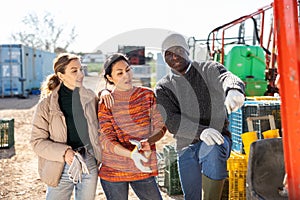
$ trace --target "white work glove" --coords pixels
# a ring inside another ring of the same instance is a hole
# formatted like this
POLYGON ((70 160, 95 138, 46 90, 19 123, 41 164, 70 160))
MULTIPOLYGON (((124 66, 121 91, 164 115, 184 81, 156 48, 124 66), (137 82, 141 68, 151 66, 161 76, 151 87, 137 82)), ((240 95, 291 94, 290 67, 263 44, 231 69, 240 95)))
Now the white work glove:
POLYGON ((77 184, 78 183, 82 182, 82 173, 89 174, 88 168, 87 167, 82 157, 79 153, 76 152, 74 156, 73 160, 68 170, 69 179, 73 181, 73 183, 77 184))
POLYGON ((141 161, 146 162, 148 161, 148 159, 138 152, 138 148, 136 146, 132 152, 131 151, 130 157, 134 162, 135 166, 141 171, 145 173, 150 173, 153 171, 148 167, 144 166, 141 161))
POLYGON ((81 166, 80 161, 76 158, 78 157, 74 156, 73 160, 68 170, 69 179, 73 181, 73 183, 77 184, 77 183, 81 181, 81 177, 80 174, 82 174, 81 166))
POLYGON ((230 114, 232 113, 230 112, 234 112, 238 110, 244 103, 245 98, 243 94, 237 90, 234 89, 230 90, 229 90, 224 103, 227 109, 229 115, 230 114))
POLYGON ((151 150, 149 142, 148 143, 147 139, 144 139, 140 141, 132 139, 129 139, 129 142, 134 145, 136 146, 138 151, 143 150, 144 154, 147 157, 145 158, 149 158, 151 154, 151 150), (144 150, 143 148, 150 149, 148 150, 144 150))
POLYGON ((82 155, 76 152, 75 155, 80 162, 82 171, 82 173, 87 174, 89 174, 89 171, 85 162, 82 156, 80 156, 82 155))
POLYGON ((217 144, 220 145, 224 143, 224 138, 220 132, 212 128, 208 128, 204 130, 203 130, 200 136, 200 139, 208 145, 208 146, 217 144))

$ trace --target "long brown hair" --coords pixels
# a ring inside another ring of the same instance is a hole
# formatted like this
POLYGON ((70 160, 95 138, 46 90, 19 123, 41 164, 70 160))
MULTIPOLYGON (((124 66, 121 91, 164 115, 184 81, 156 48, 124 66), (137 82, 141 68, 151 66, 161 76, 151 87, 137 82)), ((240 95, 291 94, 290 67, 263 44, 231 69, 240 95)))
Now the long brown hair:
POLYGON ((65 74, 65 70, 67 65, 73 60, 81 59, 80 58, 80 57, 74 54, 68 53, 60 53, 53 61, 53 67, 54 73, 47 76, 46 80, 43 82, 40 89, 41 89, 41 98, 43 98, 49 95, 60 83, 61 82, 57 74, 59 72, 63 74, 65 74))

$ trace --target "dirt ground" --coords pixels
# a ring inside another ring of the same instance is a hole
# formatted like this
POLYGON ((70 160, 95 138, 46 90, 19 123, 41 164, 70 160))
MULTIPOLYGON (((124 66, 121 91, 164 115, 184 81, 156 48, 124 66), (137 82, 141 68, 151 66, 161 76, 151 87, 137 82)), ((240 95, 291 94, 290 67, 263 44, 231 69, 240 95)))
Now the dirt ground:
MULTIPOLYGON (((0 199, 18 200, 31 199, 33 200, 38 199, 45 199, 46 185, 40 181, 37 172, 37 158, 31 148, 29 143, 32 117, 39 97, 35 95, 31 95, 26 99, 21 99, 14 97, 10 97, 0 98, 0 119, 8 118, 9 119, 14 118, 14 137, 15 145, 9 149, 0 149, 0 199)), ((85 79, 85 86, 97 91, 98 91, 104 87, 102 80, 97 76, 87 76, 85 79)), ((163 152, 163 147, 167 144, 173 144, 174 140, 168 132, 157 144, 158 152, 163 152)), ((166 193, 166 188, 160 187, 164 199, 177 200, 183 199, 182 195, 170 196, 166 193)), ((96 193, 96 200, 101 200, 106 198, 99 182, 96 193)), ((130 200, 138 199, 130 188, 130 200)))

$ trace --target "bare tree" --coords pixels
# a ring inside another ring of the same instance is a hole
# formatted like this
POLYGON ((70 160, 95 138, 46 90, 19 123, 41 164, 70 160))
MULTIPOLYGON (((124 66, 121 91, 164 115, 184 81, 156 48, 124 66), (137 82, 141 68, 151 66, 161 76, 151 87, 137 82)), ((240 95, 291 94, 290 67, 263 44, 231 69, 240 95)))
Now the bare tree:
POLYGON ((23 18, 22 23, 25 25, 26 29, 22 31, 14 33, 11 36, 15 42, 19 42, 25 45, 32 47, 54 52, 58 52, 67 51, 67 49, 75 40, 77 36, 75 29, 75 26, 72 27, 69 33, 65 33, 67 32, 66 26, 62 24, 58 25, 56 23, 53 16, 49 13, 45 13, 42 19, 38 17, 36 13, 31 13, 23 18))

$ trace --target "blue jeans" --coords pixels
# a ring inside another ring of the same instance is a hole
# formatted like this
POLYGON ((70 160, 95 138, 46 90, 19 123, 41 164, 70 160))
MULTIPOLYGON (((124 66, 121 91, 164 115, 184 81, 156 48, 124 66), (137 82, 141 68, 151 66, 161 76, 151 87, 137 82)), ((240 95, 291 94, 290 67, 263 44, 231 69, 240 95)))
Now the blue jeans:
POLYGON ((146 179, 136 181, 128 182, 111 182, 100 179, 102 187, 105 193, 107 200, 128 200, 128 198, 129 184, 134 191, 140 200, 162 200, 162 197, 154 177, 151 177, 146 179))
POLYGON ((232 141, 226 136, 224 138, 224 143, 221 145, 213 145, 209 146, 201 141, 195 144, 192 144, 182 150, 178 151, 178 169, 180 177, 180 180, 185 200, 194 200, 201 199, 202 187, 202 174, 214 180, 221 180, 227 178, 227 160, 230 155, 232 141))
POLYGON ((52 187, 48 186, 47 189, 46 196, 46 200, 68 200, 71 198, 73 190, 74 190, 74 199, 77 200, 94 200, 95 198, 96 191, 98 178, 98 170, 95 157, 92 154, 88 153, 86 155, 85 161, 88 168, 90 174, 82 174, 82 182, 80 183, 74 184, 71 179, 70 181, 68 174, 67 173, 70 166, 67 164, 65 164, 64 169, 57 187, 52 187))

